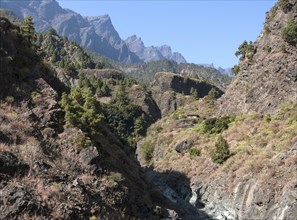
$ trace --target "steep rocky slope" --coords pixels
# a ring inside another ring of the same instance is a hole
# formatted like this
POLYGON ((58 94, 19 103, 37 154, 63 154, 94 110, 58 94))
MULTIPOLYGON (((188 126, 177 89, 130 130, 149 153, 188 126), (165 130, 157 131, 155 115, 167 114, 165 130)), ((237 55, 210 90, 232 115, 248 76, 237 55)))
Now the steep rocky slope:
POLYGON ((296 28, 291 28, 292 38, 295 38, 295 41, 290 43, 285 41, 281 34, 287 26, 290 20, 296 27, 297 17, 296 0, 284 0, 278 2, 271 11, 266 14, 266 21, 262 32, 254 44, 254 51, 244 54, 239 64, 239 72, 230 85, 225 94, 220 101, 220 114, 247 113, 253 111, 262 113, 265 112, 273 113, 278 109, 279 105, 285 102, 297 102, 297 65, 296 28))

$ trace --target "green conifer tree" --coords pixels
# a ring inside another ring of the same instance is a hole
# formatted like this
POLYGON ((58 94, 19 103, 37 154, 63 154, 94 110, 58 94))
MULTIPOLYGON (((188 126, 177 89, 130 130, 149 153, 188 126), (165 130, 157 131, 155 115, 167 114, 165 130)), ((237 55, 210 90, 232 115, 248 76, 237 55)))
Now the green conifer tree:
POLYGON ((37 36, 35 32, 34 26, 33 19, 31 16, 27 16, 24 21, 22 26, 21 27, 21 32, 25 37, 31 45, 34 45, 37 39, 37 36))

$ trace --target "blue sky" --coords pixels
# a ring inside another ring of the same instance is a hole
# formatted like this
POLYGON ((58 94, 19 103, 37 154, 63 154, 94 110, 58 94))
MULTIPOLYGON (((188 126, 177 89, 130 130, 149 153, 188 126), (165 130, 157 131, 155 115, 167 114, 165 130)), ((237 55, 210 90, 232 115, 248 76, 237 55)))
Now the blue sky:
POLYGON ((265 19, 265 14, 276 2, 276 0, 251 0, 241 1, 231 0, 227 1, 221 0, 213 0, 171 1, 107 1, 58 0, 59 4, 64 8, 68 8, 79 13, 84 16, 92 16, 108 14, 111 18, 113 25, 123 40, 134 34, 141 38, 146 46, 167 44, 171 46, 173 51, 177 51, 183 54, 188 62, 203 64, 209 64, 213 63, 215 66, 230 67, 238 63, 238 59, 233 55, 238 47, 244 40, 255 41, 262 29, 265 19))

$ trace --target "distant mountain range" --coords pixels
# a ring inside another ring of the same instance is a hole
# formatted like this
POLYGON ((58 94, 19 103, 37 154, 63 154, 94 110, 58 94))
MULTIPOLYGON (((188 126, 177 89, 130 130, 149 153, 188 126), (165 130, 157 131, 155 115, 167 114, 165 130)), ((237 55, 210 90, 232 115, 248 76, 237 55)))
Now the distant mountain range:
POLYGON ((23 18, 29 15, 32 16, 37 31, 42 33, 47 31, 51 27, 55 29, 59 35, 67 36, 70 41, 74 41, 91 50, 114 60, 129 63, 140 63, 165 59, 175 61, 178 63, 186 63, 185 58, 180 53, 172 52, 170 46, 166 45, 158 47, 145 47, 141 39, 134 36, 130 37, 125 41, 121 39, 118 33, 112 25, 111 18, 107 15, 91 17, 84 17, 74 11, 60 7, 57 1, 53 0, 43 0, 39 1, 29 0, 19 1, 1 0, 1 7, 13 11, 18 17, 23 18))
POLYGON ((135 35, 132 36, 127 38, 125 41, 127 45, 131 52, 134 52, 139 58, 145 62, 148 62, 162 60, 170 60, 175 61, 178 63, 186 63, 185 59, 180 53, 176 52, 172 53, 171 47, 167 45, 163 45, 159 47, 149 46, 151 47, 145 47, 143 41, 135 35))

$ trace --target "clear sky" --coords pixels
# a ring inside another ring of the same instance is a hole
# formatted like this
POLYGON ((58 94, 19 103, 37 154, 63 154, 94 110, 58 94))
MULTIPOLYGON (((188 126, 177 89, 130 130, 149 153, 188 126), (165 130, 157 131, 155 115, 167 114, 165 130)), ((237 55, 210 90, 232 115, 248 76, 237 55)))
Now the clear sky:
POLYGON ((181 52, 188 62, 202 64, 209 64, 213 63, 216 67, 220 66, 225 68, 234 66, 238 61, 234 54, 238 47, 244 40, 255 41, 262 29, 265 19, 265 14, 276 2, 276 0, 231 0, 227 1, 223 0, 216 0, 168 1, 118 1, 58 0, 59 4, 64 8, 68 8, 79 13, 84 16, 95 16, 107 14, 110 15, 113 25, 123 40, 134 34, 141 38, 146 46, 159 46, 163 44, 171 45, 173 51, 181 52))

